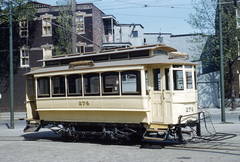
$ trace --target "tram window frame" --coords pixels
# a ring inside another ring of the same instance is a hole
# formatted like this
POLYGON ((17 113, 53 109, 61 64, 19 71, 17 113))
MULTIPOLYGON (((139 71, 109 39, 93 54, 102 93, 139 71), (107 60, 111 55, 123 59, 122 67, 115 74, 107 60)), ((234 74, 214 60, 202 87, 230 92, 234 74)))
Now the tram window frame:
POLYGON ((184 77, 183 70, 179 70, 181 69, 177 70, 173 70, 173 86, 174 90, 184 90, 184 77), (181 72, 182 73, 181 77, 182 75, 182 82, 181 85, 182 83, 182 88, 177 87, 178 83, 177 80, 176 76, 177 78, 177 72, 181 72))
POLYGON ((192 69, 192 65, 185 65, 185 67, 184 65, 185 69, 191 70, 192 69))
POLYGON ((82 96, 83 92, 82 94, 83 89, 82 84, 82 75, 80 74, 71 74, 73 75, 68 75, 67 78, 67 95, 70 96, 82 96), (70 87, 72 86, 72 89, 73 87, 75 91, 77 88, 77 84, 75 83, 79 83, 78 88, 79 86, 79 93, 77 92, 74 93, 70 92, 70 87), (79 81, 76 81, 76 79, 79 79, 79 81), (73 79, 71 82, 70 79, 73 79), (70 85, 73 84, 74 81, 74 85, 70 85))
POLYGON ((101 74, 102 90, 102 95, 119 95, 120 93, 120 83, 119 76, 119 72, 105 72, 101 74), (109 77, 110 76, 114 76, 115 78, 114 82, 116 82, 116 84, 114 85, 108 85, 108 88, 105 86, 107 86, 106 81, 107 77, 109 77), (110 88, 111 86, 115 88, 116 88, 118 89, 114 92, 115 91, 107 92, 105 91, 108 89, 110 90, 112 88, 110 88))
POLYGON ((185 73, 186 87, 186 89, 193 89, 193 76, 192 71, 190 71, 186 70, 185 73), (188 74, 190 74, 190 75, 188 79, 188 74), (191 80, 188 80, 189 79, 191 80), (190 81, 190 82, 189 83, 189 81, 190 81), (190 86, 189 87, 189 85, 190 85, 190 86))
POLYGON ((50 97, 50 78, 48 77, 39 77, 41 78, 37 78, 37 94, 38 98, 46 97, 50 97), (47 85, 47 92, 49 93, 40 93, 41 87, 39 87, 39 85, 41 80, 45 80, 46 82, 44 83, 48 83, 43 85, 43 86, 47 85))
POLYGON ((148 70, 145 70, 145 82, 146 90, 146 94, 149 95, 149 74, 148 70))
POLYGON ((154 91, 160 91, 161 89, 161 70, 159 69, 153 69, 153 77, 154 91))
POLYGON ((169 68, 165 68, 164 72, 165 74, 165 90, 170 90, 171 83, 170 82, 170 69, 169 68))
POLYGON ((180 65, 176 64, 171 67, 175 68, 183 68, 183 65, 180 65))
POLYGON ((62 97, 66 96, 66 87, 65 87, 66 85, 65 80, 65 76, 63 75, 59 75, 57 76, 52 76, 51 78, 52 96, 55 97, 62 97), (59 87, 55 87, 58 88, 59 92, 57 93, 55 93, 55 89, 54 85, 55 86, 58 84, 54 84, 54 80, 55 78, 58 79, 59 77, 59 87), (63 80, 60 80, 61 79, 63 80))
POLYGON ((84 74, 83 77, 83 82, 84 96, 100 96, 100 80, 99 73, 87 73, 89 74, 84 74), (91 89, 90 85, 91 86, 92 85, 98 85, 98 92, 95 93, 87 92, 87 89, 91 89), (86 83, 91 82, 89 79, 92 77, 97 77, 98 79, 98 84, 91 84, 91 83, 86 85, 86 83), (85 81, 88 80, 88 82, 85 81), (85 87, 88 86, 88 88, 85 87))
POLYGON ((141 75, 140 71, 124 71, 122 72, 121 73, 121 89, 122 95, 141 95, 141 75), (124 88, 123 90, 124 86, 123 85, 124 81, 123 77, 127 75, 130 74, 136 75, 136 85, 135 83, 136 87, 136 91, 132 92, 124 92, 124 88))
POLYGON ((195 90, 197 90, 197 75, 196 68, 194 68, 194 78, 195 90))

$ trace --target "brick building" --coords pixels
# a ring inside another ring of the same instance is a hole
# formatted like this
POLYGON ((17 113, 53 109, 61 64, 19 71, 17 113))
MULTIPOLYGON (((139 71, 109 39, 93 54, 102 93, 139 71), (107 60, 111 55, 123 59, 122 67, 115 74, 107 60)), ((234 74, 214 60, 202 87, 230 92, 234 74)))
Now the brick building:
MULTIPOLYGON (((35 18, 31 21, 26 21, 14 22, 13 29, 13 41, 14 51, 13 49, 14 61, 14 107, 14 111, 24 111, 25 93, 25 79, 24 74, 30 71, 31 67, 43 66, 41 62, 37 61, 56 55, 54 51, 57 39, 56 36, 56 20, 60 13, 60 9, 65 6, 53 6, 46 4, 35 2, 31 2, 36 9, 35 18)), ((76 24, 75 33, 77 34, 76 39, 76 53, 81 54, 101 51, 102 48, 104 43, 106 43, 106 37, 109 33, 108 26, 111 25, 112 21, 108 21, 107 16, 92 3, 82 3, 76 5, 75 15, 76 13, 76 24)), ((9 53, 8 48, 8 24, 0 24, 1 29, 0 32, 0 78, 0 92, 2 97, 0 100, 0 112, 8 111, 8 70, 9 72, 8 57, 9 53)))

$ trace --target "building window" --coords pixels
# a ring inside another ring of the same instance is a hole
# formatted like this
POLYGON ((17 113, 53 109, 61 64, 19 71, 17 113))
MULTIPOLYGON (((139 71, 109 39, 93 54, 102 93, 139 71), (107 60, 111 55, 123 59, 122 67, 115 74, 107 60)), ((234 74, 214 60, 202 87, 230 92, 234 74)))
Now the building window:
POLYGON ((82 95, 82 79, 81 75, 77 75, 77 74, 75 75, 71 75, 67 76, 68 88, 68 95, 71 96, 77 96, 82 95))
POLYGON ((26 47, 22 47, 20 50, 20 67, 29 67, 29 49, 26 47))
POLYGON ((122 92, 123 96, 124 94, 129 95, 137 95, 141 93, 140 76, 140 72, 138 71, 125 71, 127 72, 123 72, 121 73, 122 83, 122 92))
POLYGON ((43 59, 47 59, 52 57, 52 55, 53 45, 45 44, 47 45, 42 45, 41 47, 43 50, 43 59))
POLYGON ((238 29, 240 26, 240 9, 238 7, 236 10, 236 25, 238 29))
POLYGON ((117 72, 109 72, 107 73, 103 73, 102 76, 103 93, 105 95, 111 94, 112 95, 118 95, 119 93, 119 73, 117 72))
POLYGON ((20 38, 27 38, 28 36, 28 21, 26 20, 23 20, 19 21, 19 32, 20 38))
POLYGON ((52 84, 52 95, 55 97, 65 96, 65 77, 63 76, 55 76, 51 78, 52 84))
POLYGON ((154 90, 158 91, 161 90, 161 82, 160 69, 153 69, 153 74, 154 78, 153 82, 154 80, 154 90))
POLYGON ((43 37, 48 36, 52 36, 52 15, 51 15, 46 14, 42 16, 42 35, 43 37))
POLYGON ((79 34, 84 34, 85 32, 85 28, 84 17, 84 13, 78 12, 80 13, 76 13, 76 32, 79 34))
POLYGON ((81 54, 84 53, 85 53, 85 45, 77 45, 76 50, 76 52, 81 54))
POLYGON ((138 31, 132 31, 133 38, 134 37, 138 37, 138 31))
POLYGON ((91 74, 85 74, 84 77, 84 95, 100 95, 100 85, 99 74, 95 73, 91 74))
POLYGON ((47 77, 42 77, 44 78, 39 78, 37 79, 38 97, 49 97, 50 95, 50 89, 49 78, 47 77))

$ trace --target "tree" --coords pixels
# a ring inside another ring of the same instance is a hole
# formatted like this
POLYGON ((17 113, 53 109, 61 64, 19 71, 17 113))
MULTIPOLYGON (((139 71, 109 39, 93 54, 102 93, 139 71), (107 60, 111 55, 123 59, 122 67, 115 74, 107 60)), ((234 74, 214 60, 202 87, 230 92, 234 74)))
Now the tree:
POLYGON ((13 21, 18 21, 24 19, 30 20, 30 19, 34 18, 35 12, 36 12, 32 3, 29 3, 28 0, 0 0, 0 24, 9 22, 8 21, 9 7, 10 2, 12 2, 13 14, 13 21))
POLYGON ((60 9, 59 15, 58 15, 56 20, 56 24, 52 24, 55 26, 54 31, 55 29, 54 40, 56 45, 54 47, 54 51, 56 55, 59 55, 72 53, 72 17, 73 19, 71 8, 71 0, 60 0, 56 2, 58 3, 57 4, 62 7, 58 8, 60 9))
POLYGON ((55 31, 54 39, 56 44, 55 49, 54 48, 56 56, 57 55, 66 54, 72 53, 72 39, 71 35, 72 27, 72 17, 71 8, 71 4, 69 0, 62 0, 64 1, 59 1, 56 3, 62 6, 60 9, 59 15, 56 20, 55 31))
MULTIPOLYGON (((218 9, 217 0, 193 0, 194 8, 194 13, 190 14, 189 23, 196 29, 202 33, 209 35, 211 35, 209 42, 209 47, 204 50, 211 51, 206 53, 202 61, 205 66, 211 70, 210 68, 214 68, 214 70, 219 70, 220 57, 219 52, 219 23, 218 19, 219 15, 218 9)), ((234 84, 237 78, 235 73, 238 55, 238 40, 240 40, 240 31, 236 27, 235 7, 232 0, 225 0, 222 4, 222 12, 223 42, 224 59, 225 79, 225 97, 229 99, 230 98, 234 98, 236 95, 236 91, 234 87, 234 84)))

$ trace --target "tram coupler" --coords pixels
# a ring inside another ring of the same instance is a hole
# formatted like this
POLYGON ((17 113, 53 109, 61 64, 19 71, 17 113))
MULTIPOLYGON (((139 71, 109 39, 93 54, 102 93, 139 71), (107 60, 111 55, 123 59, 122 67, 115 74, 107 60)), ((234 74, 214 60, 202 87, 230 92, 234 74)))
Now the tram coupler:
POLYGON ((190 136, 194 132, 190 131, 183 130, 183 128, 190 127, 192 128, 195 127, 197 136, 201 136, 201 127, 200 123, 201 119, 201 114, 204 112, 200 112, 192 114, 191 114, 180 116, 179 115, 178 122, 179 123, 170 125, 165 129, 157 129, 155 130, 151 129, 147 129, 143 136, 142 144, 144 145, 148 144, 155 145, 159 145, 163 146, 172 145, 186 144, 187 140, 185 139, 184 138, 183 134, 190 136), (185 119, 185 122, 183 122, 183 119, 185 119))
POLYGON ((201 136, 201 115, 202 113, 204 117, 205 116, 204 112, 201 111, 201 112, 185 115, 183 115, 179 116, 178 120, 178 124, 177 124, 180 129, 182 128, 189 127, 196 127, 196 134, 197 136, 201 136), (196 120, 193 120, 194 119, 196 120), (184 121, 186 122, 183 122, 184 121))

